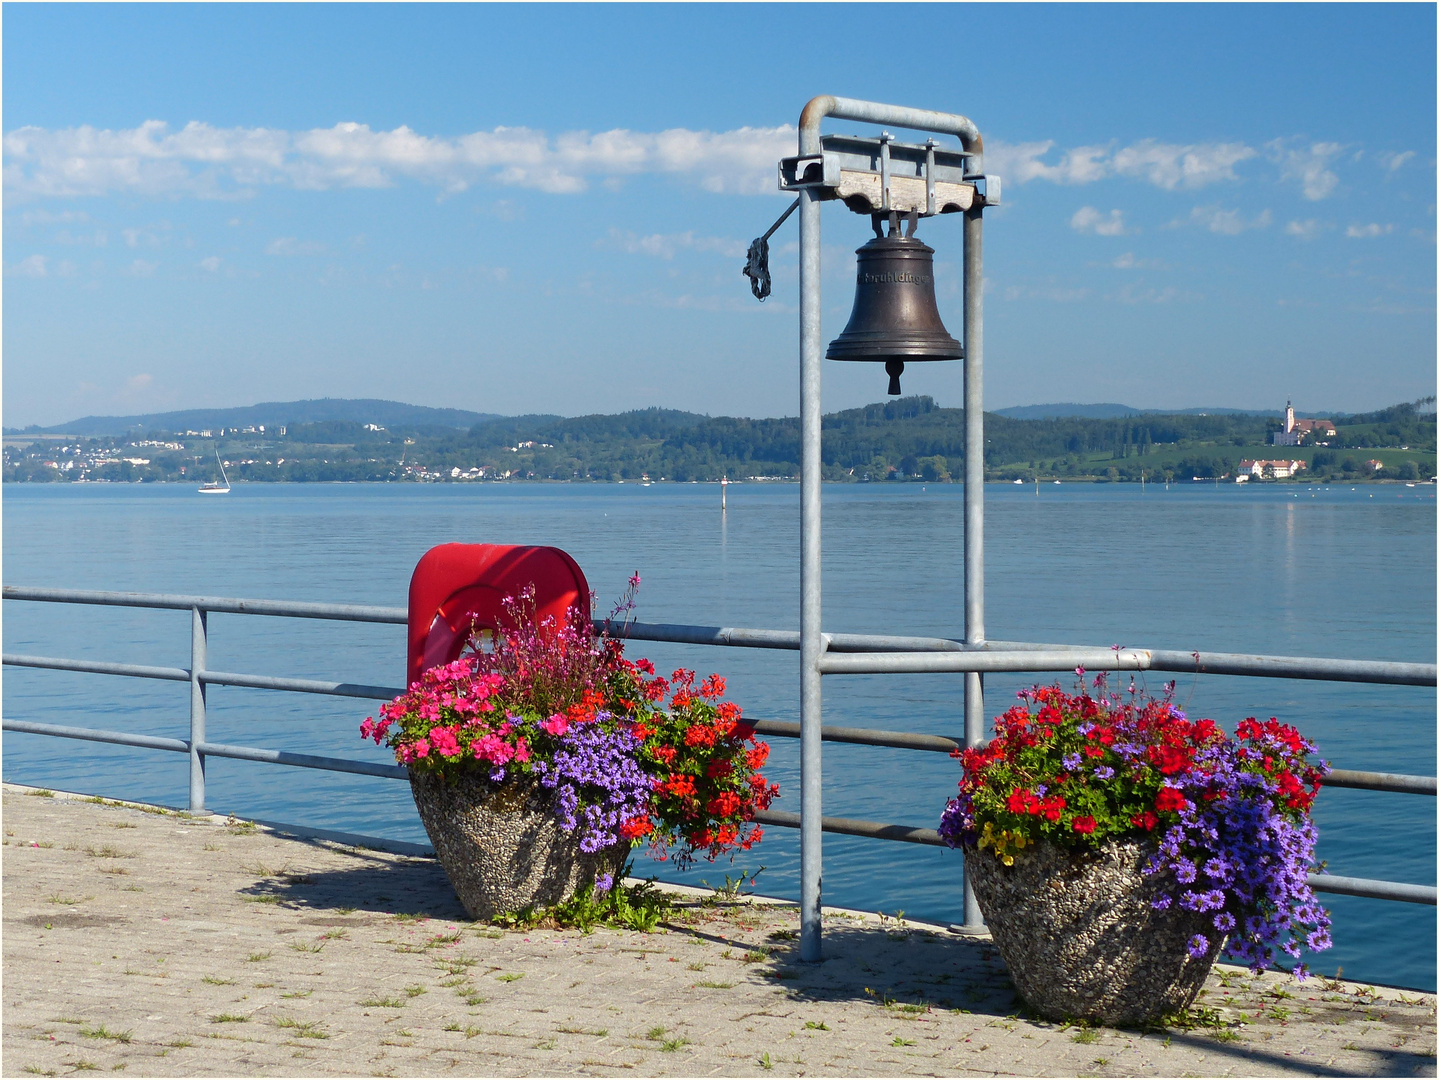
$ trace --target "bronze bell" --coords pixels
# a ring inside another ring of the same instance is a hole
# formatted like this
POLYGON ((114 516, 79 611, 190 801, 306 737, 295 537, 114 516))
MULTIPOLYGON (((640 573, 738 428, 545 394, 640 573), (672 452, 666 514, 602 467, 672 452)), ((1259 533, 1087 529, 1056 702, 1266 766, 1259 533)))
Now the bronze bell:
POLYGON ((858 262, 855 300, 849 322, 842 334, 831 342, 825 355, 832 360, 883 362, 890 377, 888 394, 901 394, 899 379, 906 361, 954 360, 963 358, 963 347, 946 330, 938 312, 934 286, 933 263, 934 250, 913 237, 918 215, 909 214, 907 235, 900 236, 898 214, 890 213, 888 237, 880 232, 884 215, 872 215, 876 237, 857 250, 858 262))

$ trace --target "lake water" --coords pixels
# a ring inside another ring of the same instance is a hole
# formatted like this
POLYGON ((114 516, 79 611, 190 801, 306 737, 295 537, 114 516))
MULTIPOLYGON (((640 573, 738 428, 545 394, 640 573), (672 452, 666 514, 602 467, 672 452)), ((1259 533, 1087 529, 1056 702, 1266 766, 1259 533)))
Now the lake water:
MULTIPOLYGON (((555 544, 575 555, 604 607, 639 570, 641 621, 798 628, 798 486, 754 483, 730 486, 723 516, 717 485, 239 485, 225 498, 202 498, 183 485, 5 485, 4 583, 404 606, 410 571, 425 549, 446 541, 555 544)), ((995 639, 1434 662, 1436 652, 1436 514, 1433 488, 1264 486, 990 485, 987 489, 987 631, 995 639)), ((962 636, 962 486, 869 484, 825 487, 824 625, 828 631, 962 636)), ((1297 725, 1336 766, 1435 775, 1434 689, 1181 675, 1176 696, 1192 715, 1211 716, 1229 729, 1246 716, 1275 716, 1297 725)), ((207 802, 219 811, 410 840, 425 839, 405 783, 212 758, 207 802)), ((215 669, 398 685, 403 681, 404 628, 211 614, 210 665, 215 669)), ((1316 803, 1321 856, 1335 873, 1433 884, 1435 877, 1435 799, 1330 789, 1316 803)), ((9 601, 3 606, 5 651, 188 667, 189 615, 9 601)), ((5 717, 186 737, 187 685, 7 667, 2 685, 5 717)), ((826 835, 825 902, 950 921, 962 918, 961 857, 946 850, 826 835)), ((354 699, 211 687, 208 735, 211 740, 386 761, 356 730, 373 705, 354 699)), ((183 755, 5 733, 4 779, 183 806, 188 794, 183 755)), ((825 813, 933 827, 958 778, 958 764, 942 755, 827 744, 825 751, 825 813)), ((1336 947, 1310 960, 1324 973, 1434 990, 1435 908, 1329 895, 1336 947)), ((827 677, 825 722, 955 735, 962 730, 962 675, 827 677)), ((629 654, 728 676, 730 695, 754 718, 798 719, 796 653, 636 643, 629 654)), ((725 874, 764 866, 758 891, 796 897, 798 845, 794 830, 775 829, 736 867, 703 865, 686 875, 638 857, 637 870, 671 880, 722 882, 725 874)), ((785 793, 775 808, 798 809, 797 742, 777 738, 768 772, 785 793)), ((988 677, 987 713, 998 714, 1031 677, 988 677)))

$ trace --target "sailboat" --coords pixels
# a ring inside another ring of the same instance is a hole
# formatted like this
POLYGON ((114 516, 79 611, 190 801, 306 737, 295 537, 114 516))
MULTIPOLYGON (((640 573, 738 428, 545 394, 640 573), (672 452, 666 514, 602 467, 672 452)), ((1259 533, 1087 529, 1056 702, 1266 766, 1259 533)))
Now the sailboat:
POLYGON ((202 484, 198 490, 202 494, 228 494, 230 490, 230 485, 221 460, 218 454, 218 448, 216 448, 216 458, 222 474, 223 482, 211 481, 202 484))

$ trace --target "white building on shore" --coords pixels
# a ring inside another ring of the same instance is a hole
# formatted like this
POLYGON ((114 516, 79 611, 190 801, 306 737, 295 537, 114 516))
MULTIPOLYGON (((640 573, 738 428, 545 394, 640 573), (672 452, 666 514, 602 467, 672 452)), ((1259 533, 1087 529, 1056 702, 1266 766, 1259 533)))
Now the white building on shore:
POLYGON ((1236 476, 1236 482, 1243 483, 1251 479, 1266 480, 1288 479, 1300 471, 1308 468, 1307 462, 1300 460, 1247 460, 1241 460, 1236 476))

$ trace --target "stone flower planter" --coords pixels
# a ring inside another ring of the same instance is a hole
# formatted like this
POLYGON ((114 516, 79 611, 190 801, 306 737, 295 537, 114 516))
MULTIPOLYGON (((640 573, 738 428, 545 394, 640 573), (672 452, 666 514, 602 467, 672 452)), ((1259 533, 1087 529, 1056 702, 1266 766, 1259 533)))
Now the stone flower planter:
POLYGON ((995 943, 1023 1000, 1038 1014, 1050 1020, 1083 1019, 1112 1026, 1144 1024, 1193 1003, 1222 947, 1208 914, 1181 909, 1176 902, 1163 912, 1152 909, 1151 901, 1174 884, 1168 875, 1145 876, 1140 872, 1153 848, 1134 841, 1111 841, 1096 849, 1078 851, 1044 843, 1025 851, 1007 868, 990 853, 966 848, 965 868, 995 943), (1195 934, 1204 934, 1212 943, 1209 953, 1199 961, 1189 958, 1188 943, 1195 934))
POLYGON ((498 914, 557 904, 606 873, 618 875, 631 848, 628 842, 594 854, 581 853, 576 839, 563 832, 551 808, 549 791, 539 786, 502 785, 496 789, 477 774, 446 782, 436 775, 410 771, 411 789, 422 821, 439 860, 467 912, 474 919, 488 921, 498 914))

